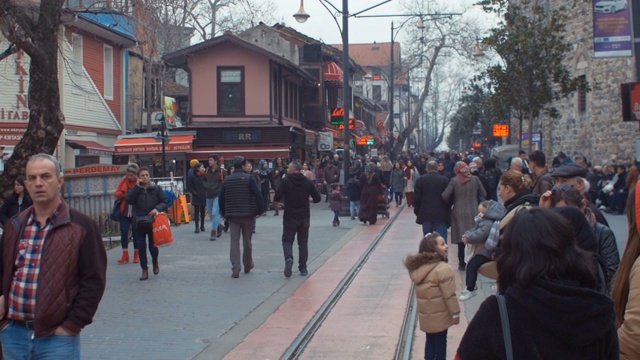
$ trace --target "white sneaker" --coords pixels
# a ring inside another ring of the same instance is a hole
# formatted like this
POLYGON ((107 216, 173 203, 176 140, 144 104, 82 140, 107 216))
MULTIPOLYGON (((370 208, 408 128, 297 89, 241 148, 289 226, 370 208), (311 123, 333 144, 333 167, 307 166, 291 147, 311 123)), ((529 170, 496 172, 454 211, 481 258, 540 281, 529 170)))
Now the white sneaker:
POLYGON ((465 289, 465 290, 462 291, 461 295, 458 299, 461 301, 465 301, 476 295, 476 291, 469 291, 465 289))

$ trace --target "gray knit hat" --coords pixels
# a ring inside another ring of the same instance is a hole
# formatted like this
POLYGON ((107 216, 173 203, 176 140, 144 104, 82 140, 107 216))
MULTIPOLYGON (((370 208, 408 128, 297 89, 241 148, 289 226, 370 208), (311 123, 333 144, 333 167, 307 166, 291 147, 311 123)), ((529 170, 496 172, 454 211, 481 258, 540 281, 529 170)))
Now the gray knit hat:
POLYGON ((129 172, 137 174, 139 171, 139 167, 138 165, 134 163, 129 163, 127 167, 127 172, 129 172))

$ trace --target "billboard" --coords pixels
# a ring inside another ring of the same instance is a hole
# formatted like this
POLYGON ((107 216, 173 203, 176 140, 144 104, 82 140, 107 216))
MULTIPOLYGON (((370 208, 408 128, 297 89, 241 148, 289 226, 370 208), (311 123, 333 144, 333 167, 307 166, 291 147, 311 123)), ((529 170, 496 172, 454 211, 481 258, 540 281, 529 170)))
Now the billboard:
POLYGON ((594 32, 593 36, 594 40, 594 57, 598 58, 611 57, 628 57, 632 56, 632 49, 631 26, 629 5, 627 0, 593 0, 593 14, 594 32))

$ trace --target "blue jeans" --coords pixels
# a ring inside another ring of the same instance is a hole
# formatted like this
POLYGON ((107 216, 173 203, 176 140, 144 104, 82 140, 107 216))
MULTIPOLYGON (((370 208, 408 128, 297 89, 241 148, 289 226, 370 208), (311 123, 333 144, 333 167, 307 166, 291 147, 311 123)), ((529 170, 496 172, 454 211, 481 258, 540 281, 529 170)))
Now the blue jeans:
POLYGON ((440 236, 444 238, 445 242, 447 241, 447 227, 446 223, 422 222, 423 234, 423 236, 429 233, 433 232, 437 232, 440 236))
POLYGON ((215 198, 208 198, 206 199, 207 203, 207 210, 209 214, 212 224, 212 231, 217 230, 219 225, 220 225, 220 211, 218 197, 213 197, 215 198))
POLYGON ((353 218, 357 217, 359 212, 360 206, 360 200, 356 200, 358 201, 350 201, 350 216, 353 218))
POLYGON ((333 211, 334 213, 334 217, 333 221, 335 222, 339 222, 339 215, 340 211, 333 211))
POLYGON ((447 330, 439 333, 434 333, 430 334, 428 332, 426 336, 425 353, 425 360, 446 360, 447 336, 447 330))
MULTIPOLYGON (((132 223, 132 218, 128 218, 124 216, 121 216, 120 220, 121 244, 123 250, 128 250, 129 235, 129 231, 131 227, 132 223)), ((133 243, 133 247, 134 249, 138 249, 138 247, 134 236, 133 243)))
POLYGON ((33 331, 23 326, 10 323, 7 328, 0 332, 0 340, 2 344, 2 351, 5 359, 16 360, 42 359, 43 360, 80 360, 80 335, 69 336, 53 335, 42 338, 32 339, 33 331))

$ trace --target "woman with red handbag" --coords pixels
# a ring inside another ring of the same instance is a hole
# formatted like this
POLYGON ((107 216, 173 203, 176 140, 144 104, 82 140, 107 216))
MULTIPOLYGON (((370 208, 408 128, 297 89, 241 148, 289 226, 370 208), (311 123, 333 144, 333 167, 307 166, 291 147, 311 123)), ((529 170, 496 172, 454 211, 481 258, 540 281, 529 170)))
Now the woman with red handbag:
POLYGON ((132 188, 127 195, 126 202, 135 206, 135 218, 134 223, 135 237, 139 250, 142 273, 140 280, 148 280, 147 244, 144 238, 148 239, 148 244, 152 259, 154 274, 159 274, 159 268, 158 257, 159 252, 153 241, 153 227, 154 217, 162 212, 166 212, 168 208, 167 199, 162 188, 151 182, 148 168, 141 167, 138 173, 138 185, 132 188))

